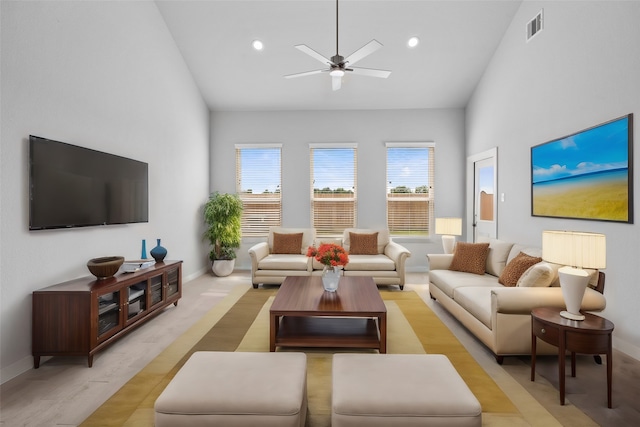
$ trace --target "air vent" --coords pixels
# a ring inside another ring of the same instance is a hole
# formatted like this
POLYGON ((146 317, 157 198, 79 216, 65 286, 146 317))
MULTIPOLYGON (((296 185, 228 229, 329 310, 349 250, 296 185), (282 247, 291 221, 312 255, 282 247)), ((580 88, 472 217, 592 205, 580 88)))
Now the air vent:
POLYGON ((540 11, 532 20, 527 23, 527 35, 526 40, 529 41, 536 35, 543 30, 543 26, 544 22, 543 17, 543 10, 540 11))

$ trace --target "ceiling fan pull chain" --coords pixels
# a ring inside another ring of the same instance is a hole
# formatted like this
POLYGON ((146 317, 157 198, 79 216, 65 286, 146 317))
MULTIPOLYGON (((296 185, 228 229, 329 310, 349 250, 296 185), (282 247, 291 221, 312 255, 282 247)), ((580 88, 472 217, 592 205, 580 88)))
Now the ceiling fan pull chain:
POLYGON ((336 0, 336 56, 340 55, 339 54, 339 45, 338 47, 339 39, 339 30, 338 25, 339 27, 338 12, 338 0, 336 0))

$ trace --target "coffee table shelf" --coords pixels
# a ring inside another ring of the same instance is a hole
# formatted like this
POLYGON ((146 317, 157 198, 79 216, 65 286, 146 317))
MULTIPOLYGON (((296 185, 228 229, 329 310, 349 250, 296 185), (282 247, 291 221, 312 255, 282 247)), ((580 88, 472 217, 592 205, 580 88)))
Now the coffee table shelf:
POLYGON ((300 317, 286 316, 281 318, 279 332, 275 342, 275 346, 288 347, 329 347, 352 348, 379 348, 380 342, 378 328, 376 320, 372 318, 340 318, 318 317, 300 317))

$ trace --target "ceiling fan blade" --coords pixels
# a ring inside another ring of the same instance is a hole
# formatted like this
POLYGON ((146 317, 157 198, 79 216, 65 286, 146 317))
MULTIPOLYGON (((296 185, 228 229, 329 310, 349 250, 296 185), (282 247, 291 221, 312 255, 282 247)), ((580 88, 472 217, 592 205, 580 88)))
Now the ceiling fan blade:
POLYGON ((352 54, 345 58, 344 62, 350 65, 354 64, 358 61, 369 55, 382 47, 383 45, 374 39, 359 49, 352 53, 352 54))
POLYGON ((332 76, 332 87, 333 91, 337 91, 338 90, 341 88, 342 78, 341 76, 332 76))
POLYGON ((325 72, 326 72, 330 71, 328 69, 326 70, 316 70, 298 73, 287 75, 283 76, 286 78, 294 78, 311 75, 317 74, 325 72))
POLYGON ((374 77, 385 78, 389 77, 391 73, 391 71, 386 70, 372 69, 366 68, 354 67, 350 70, 355 74, 374 77))
POLYGON ((297 45, 294 47, 310 56, 326 65, 327 64, 332 64, 331 60, 325 57, 314 50, 303 44, 299 45, 297 45))

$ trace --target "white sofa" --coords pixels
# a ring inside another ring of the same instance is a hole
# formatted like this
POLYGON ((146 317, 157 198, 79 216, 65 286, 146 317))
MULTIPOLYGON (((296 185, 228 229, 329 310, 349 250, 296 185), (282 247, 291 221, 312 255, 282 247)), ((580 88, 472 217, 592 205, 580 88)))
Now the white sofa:
MULTIPOLYGON (((557 270, 560 266, 542 262, 526 271, 514 287, 505 287, 497 281, 507 264, 521 252, 533 256, 540 257, 541 249, 512 243, 491 239, 485 266, 485 274, 481 275, 467 272, 449 270, 454 254, 427 254, 429 265, 429 291, 432 299, 436 300, 493 352, 498 363, 502 364, 504 355, 531 355, 531 309, 542 306, 564 308, 565 304, 557 276, 557 270), (546 272, 544 277, 535 275, 541 272, 546 272)), ((587 311, 602 311, 605 307, 606 301, 602 293, 604 288, 604 273, 595 271, 584 296, 581 308, 587 311)), ((537 354, 557 354, 557 348, 538 341, 537 354)))
POLYGON ((377 285, 396 285, 403 289, 405 282, 405 267, 406 259, 411 255, 408 250, 391 239, 387 229, 345 229, 342 238, 328 238, 316 239, 314 228, 296 228, 274 227, 269 230, 269 234, 266 242, 257 243, 249 249, 252 265, 252 284, 255 289, 261 284, 281 284, 287 276, 309 276, 322 274, 323 265, 312 258, 306 256, 308 247, 330 242, 340 244, 349 252, 350 247, 349 232, 367 234, 377 232, 378 236, 377 254, 367 255, 355 255, 349 254, 349 262, 342 271, 345 276, 371 276, 377 285), (273 253, 274 243, 274 233, 285 234, 303 233, 302 242, 299 254, 279 254, 273 253))

